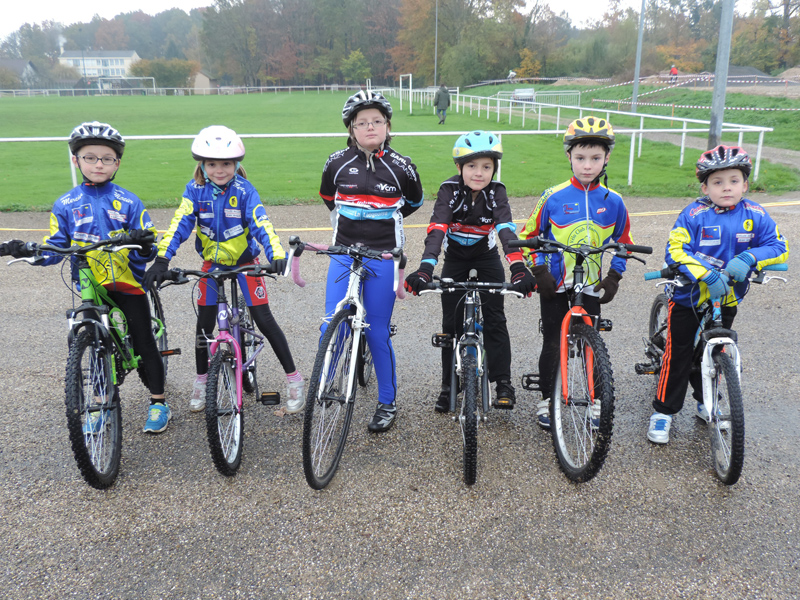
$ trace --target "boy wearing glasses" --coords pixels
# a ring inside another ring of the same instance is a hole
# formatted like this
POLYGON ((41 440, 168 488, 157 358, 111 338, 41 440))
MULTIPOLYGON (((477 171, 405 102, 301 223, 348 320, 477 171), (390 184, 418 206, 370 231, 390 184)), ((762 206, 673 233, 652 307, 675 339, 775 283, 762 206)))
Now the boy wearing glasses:
MULTIPOLYGON (((171 414, 165 400, 163 363, 152 331, 149 303, 142 283, 147 262, 154 258, 156 229, 142 202, 136 195, 113 183, 125 148, 125 142, 119 132, 107 124, 95 121, 79 124, 72 132, 68 142, 74 164, 82 174, 83 182, 56 200, 50 215, 50 233, 44 239, 44 243, 60 247, 93 243, 127 233, 142 249, 91 253, 89 263, 94 275, 126 316, 134 350, 141 357, 150 387, 151 400, 144 431, 148 433, 158 433, 166 430, 171 414)), ((5 250, 15 258, 32 256, 22 240, 11 240, 5 250)), ((103 426, 103 411, 97 411, 94 417, 84 425, 84 435, 97 434, 103 426)), ((63 260, 60 255, 43 256, 35 263, 44 266, 55 264, 63 260)))

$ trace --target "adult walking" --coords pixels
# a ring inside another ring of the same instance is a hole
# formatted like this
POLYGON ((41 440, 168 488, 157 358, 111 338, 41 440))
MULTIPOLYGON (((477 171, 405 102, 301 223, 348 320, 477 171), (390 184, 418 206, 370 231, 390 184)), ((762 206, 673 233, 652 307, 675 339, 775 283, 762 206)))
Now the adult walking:
POLYGON ((436 113, 439 118, 439 124, 444 124, 446 117, 446 112, 450 105, 451 101, 449 91, 443 82, 437 91, 436 91, 433 102, 436 110, 436 113))

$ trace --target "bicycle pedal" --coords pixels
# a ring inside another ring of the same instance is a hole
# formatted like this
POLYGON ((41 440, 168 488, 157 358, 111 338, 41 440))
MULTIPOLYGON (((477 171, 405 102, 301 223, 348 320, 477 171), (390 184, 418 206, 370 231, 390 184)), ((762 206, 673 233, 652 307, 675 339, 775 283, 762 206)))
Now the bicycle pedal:
POLYGON ((656 374, 656 370, 654 366, 648 363, 635 363, 635 370, 636 374, 641 375, 643 374, 648 375, 652 375, 656 374))
POLYGON ((262 392, 258 400, 262 404, 265 406, 270 406, 279 405, 281 401, 279 392, 262 392))
POLYGON ((612 331, 613 324, 610 319, 606 319, 600 318, 598 326, 599 331, 609 332, 612 331))
POLYGON ((537 373, 532 373, 523 375, 521 385, 523 389, 530 391, 542 391, 541 386, 540 375, 537 373))
POLYGON ((444 348, 445 347, 452 347, 454 336, 453 334, 441 333, 437 333, 432 336, 431 342, 434 347, 444 348))
POLYGON ((180 348, 176 348, 174 349, 170 349, 161 351, 160 354, 162 357, 169 356, 181 355, 182 353, 180 348))

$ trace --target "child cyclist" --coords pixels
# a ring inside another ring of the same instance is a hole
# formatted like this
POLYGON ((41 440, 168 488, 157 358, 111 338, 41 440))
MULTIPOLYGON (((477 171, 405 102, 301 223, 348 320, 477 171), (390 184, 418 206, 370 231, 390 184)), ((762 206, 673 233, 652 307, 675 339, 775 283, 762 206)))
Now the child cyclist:
MULTIPOLYGON (((403 220, 423 204, 423 191, 415 166, 408 157, 402 156, 389 147, 391 126, 392 107, 382 94, 368 90, 363 90, 348 98, 342 110, 342 118, 349 135, 346 148, 330 155, 323 169, 319 194, 330 212, 334 232, 333 245, 347 245, 360 243, 373 250, 383 251, 404 246, 403 220)), ((363 282, 363 296, 370 326, 365 329, 366 340, 372 355, 378 386, 378 401, 375 413, 368 425, 369 431, 378 433, 391 429, 397 414, 395 357, 390 335, 390 323, 395 300, 392 260, 371 261, 369 268, 374 274, 363 282)), ((330 261, 325 298, 326 317, 331 317, 337 304, 346 294, 351 258, 336 257, 330 261)))
MULTIPOLYGON (((441 248, 446 247, 441 276, 465 282, 471 269, 476 269, 481 282, 505 282, 504 270, 497 248, 498 237, 512 273, 511 279, 518 291, 529 294, 534 290, 535 280, 524 264, 522 252, 508 247, 508 242, 517 238, 505 186, 493 179, 503 152, 501 143, 497 136, 487 131, 474 131, 458 137, 452 152, 458 173, 441 184, 433 211, 420 267, 406 278, 406 289, 417 295, 431 279, 441 248)), ((511 348, 504 310, 504 297, 497 294, 480 294, 485 322, 484 332, 488 354, 490 381, 496 382, 496 398, 493 404, 496 408, 513 409, 516 401, 515 390, 511 383, 511 348)), ((463 301, 465 291, 442 294, 443 332, 460 336, 463 328, 463 301)), ((434 409, 442 413, 449 411, 452 358, 453 347, 442 347, 442 387, 434 409)))
MULTIPOLYGON (((606 168, 616 140, 611 125, 605 119, 590 116, 574 120, 568 127, 562 143, 573 173, 570 180, 545 190, 519 236, 523 239, 539 236, 572 245, 585 244, 597 247, 611 241, 632 244, 629 216, 621 196, 607 187, 606 168)), ((543 254, 524 249, 536 281, 540 297, 543 342, 539 360, 540 387, 544 395, 537 408, 537 422, 544 429, 550 429, 549 402, 559 357, 561 322, 569 309, 567 291, 572 288, 575 257, 570 253, 543 254)), ((602 304, 610 302, 618 291, 619 283, 626 268, 626 259, 615 256, 603 277, 601 260, 585 262, 584 307, 589 314, 599 316, 602 304)))
MULTIPOLYGON (((152 331, 150 307, 143 284, 146 263, 153 258, 156 229, 140 199, 132 193, 112 182, 121 164, 125 143, 119 132, 107 124, 95 121, 81 124, 74 128, 68 142, 73 164, 80 170, 83 182, 55 202, 50 217, 50 232, 43 243, 64 248, 74 245, 86 245, 125 233, 142 246, 141 250, 125 250, 111 254, 100 250, 89 254, 89 264, 95 276, 126 317, 134 351, 141 357, 150 389, 151 399, 144 432, 159 433, 167 428, 171 413, 165 400, 163 363, 152 331)), ((97 411, 84 426, 84 434, 96 433, 102 428, 104 411, 97 411)), ((32 256, 20 240, 8 242, 7 252, 16 257, 32 256)), ((63 258, 58 255, 48 255, 35 262, 44 266, 59 263, 63 258)))
POLYGON ((696 172, 704 195, 683 209, 669 235, 666 250, 667 265, 678 265, 680 271, 695 284, 691 286, 675 287, 668 305, 667 336, 653 412, 646 437, 653 443, 667 444, 673 416, 681 410, 689 383, 693 389, 693 396, 697 403, 697 416, 706 421, 710 419, 702 400, 701 373, 692 371, 694 337, 701 319, 698 307, 711 297, 723 297, 722 315, 723 327, 730 328, 737 312, 737 305, 748 290, 747 279, 750 271, 767 265, 785 262, 788 256, 788 246, 773 220, 762 206, 742 196, 747 192, 751 165, 750 156, 741 148, 721 145, 702 154, 696 165, 696 172))
MULTIPOLYGON (((159 283, 166 278, 170 262, 180 246, 196 230, 196 250, 203 260, 202 270, 208 272, 259 263, 259 249, 256 239, 263 247, 275 273, 282 273, 286 266, 286 255, 267 215, 258 193, 248 180, 241 162, 245 155, 244 143, 234 131, 224 126, 210 126, 200 132, 191 145, 192 156, 197 162, 193 178, 186 186, 182 201, 158 247, 158 255, 146 275, 146 281, 159 283)), ((303 378, 296 368, 285 336, 270 310, 264 277, 248 277, 242 274, 238 278, 239 285, 254 322, 267 339, 282 365, 287 377, 287 413, 297 413, 304 408, 303 378)), ((202 279, 199 284, 197 332, 198 339, 211 337, 216 323, 217 288, 214 280, 202 279)), ((189 407, 194 413, 205 409, 205 393, 209 361, 207 345, 196 344, 196 378, 189 407)))

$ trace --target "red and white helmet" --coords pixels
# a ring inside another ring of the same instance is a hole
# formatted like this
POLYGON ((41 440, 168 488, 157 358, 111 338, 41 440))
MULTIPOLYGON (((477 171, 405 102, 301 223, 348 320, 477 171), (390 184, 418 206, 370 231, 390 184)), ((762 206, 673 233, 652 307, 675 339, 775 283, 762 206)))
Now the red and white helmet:
POLYGON ((696 164, 696 176, 701 183, 705 183, 708 178, 713 172, 732 168, 739 169, 743 174, 746 181, 749 178, 752 168, 751 160, 748 154, 744 149, 737 146, 731 146, 719 145, 714 148, 703 153, 696 164))
POLYGON ((245 157, 245 148, 241 139, 233 130, 224 126, 214 125, 204 129, 197 135, 192 144, 191 149, 193 158, 198 161, 209 160, 227 160, 239 162, 245 157))

